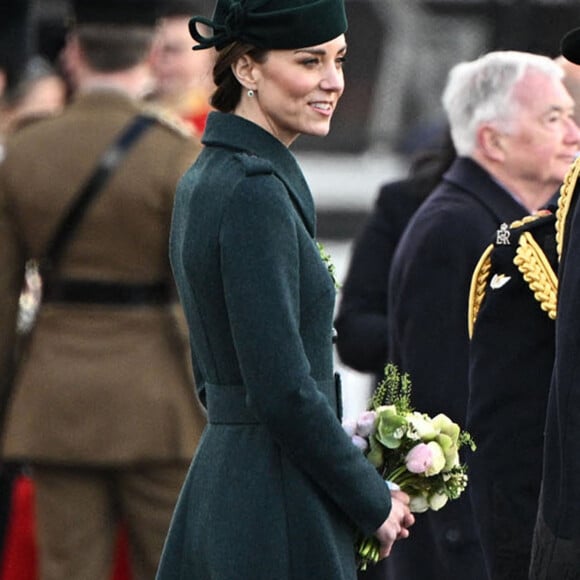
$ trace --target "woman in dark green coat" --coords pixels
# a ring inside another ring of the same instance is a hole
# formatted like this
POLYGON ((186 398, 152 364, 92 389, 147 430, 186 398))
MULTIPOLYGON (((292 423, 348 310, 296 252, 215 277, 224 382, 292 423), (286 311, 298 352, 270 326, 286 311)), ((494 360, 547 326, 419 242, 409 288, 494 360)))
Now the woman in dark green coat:
POLYGON ((219 52, 213 75, 218 88, 211 101, 219 112, 211 113, 203 139, 204 150, 179 185, 175 204, 171 241, 172 266, 189 323, 192 354, 200 396, 207 406, 209 422, 178 500, 158 574, 158 580, 355 580, 354 541, 357 530, 378 536, 385 557, 396 539, 407 536, 413 520, 405 493, 389 492, 383 480, 345 434, 340 423, 340 387, 333 374, 332 327, 335 287, 315 242, 315 210, 309 187, 288 147, 300 133, 326 136, 334 108, 342 93, 346 21, 343 0, 219 0, 212 21, 195 16, 189 27, 200 48, 216 47, 219 52), (197 23, 211 27, 211 37, 198 33, 197 23))

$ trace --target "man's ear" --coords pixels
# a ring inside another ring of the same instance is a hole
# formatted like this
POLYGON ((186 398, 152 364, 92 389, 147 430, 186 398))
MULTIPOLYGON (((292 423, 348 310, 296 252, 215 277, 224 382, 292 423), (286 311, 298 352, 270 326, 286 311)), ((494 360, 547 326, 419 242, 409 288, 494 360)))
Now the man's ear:
POLYGON ((504 159, 505 155, 503 145, 503 133, 499 131, 493 126, 488 124, 484 124, 478 129, 477 136, 478 147, 484 156, 495 161, 500 161, 504 159))
POLYGON ((231 65, 232 72, 242 87, 255 90, 258 77, 259 77, 258 66, 257 68, 256 63, 249 55, 245 54, 239 58, 236 62, 231 65))

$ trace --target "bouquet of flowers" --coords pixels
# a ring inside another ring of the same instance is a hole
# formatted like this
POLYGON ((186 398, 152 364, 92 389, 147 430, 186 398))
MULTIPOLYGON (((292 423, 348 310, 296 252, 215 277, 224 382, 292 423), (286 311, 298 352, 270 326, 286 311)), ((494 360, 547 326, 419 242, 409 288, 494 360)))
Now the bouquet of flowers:
MULTIPOLYGON (((385 375, 372 397, 368 411, 363 412, 356 420, 343 422, 343 427, 354 443, 377 469, 387 484, 395 488, 399 488, 410 496, 410 510, 416 513, 441 509, 449 500, 458 498, 467 486, 466 466, 460 462, 459 449, 466 444, 474 452, 475 444, 470 435, 444 414, 439 414, 432 418, 425 414, 414 410, 411 406, 411 382, 407 374, 401 375, 395 364, 389 363, 385 368, 385 375)), ((357 543, 358 569, 365 570, 369 563, 376 563, 379 558, 379 541, 374 536, 358 538, 357 543)))

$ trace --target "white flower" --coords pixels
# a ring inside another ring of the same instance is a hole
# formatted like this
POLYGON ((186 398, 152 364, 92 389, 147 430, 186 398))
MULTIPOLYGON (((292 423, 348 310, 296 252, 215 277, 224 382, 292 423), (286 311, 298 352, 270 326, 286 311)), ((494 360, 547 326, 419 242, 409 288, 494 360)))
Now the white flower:
POLYGON ((454 444, 457 445, 459 436, 461 431, 459 425, 451 420, 447 415, 441 413, 432 418, 432 423, 435 429, 440 432, 450 437, 454 444))
POLYGON ((408 437, 411 439, 426 441, 431 441, 438 435, 438 431, 434 427, 429 417, 425 414, 417 412, 413 412, 407 416, 408 426, 408 437))
POLYGON ((426 497, 422 495, 418 495, 416 496, 412 496, 410 500, 410 511, 414 513, 421 513, 425 512, 430 508, 429 503, 426 497))
POLYGON ((435 493, 430 496, 429 501, 429 506, 431 510, 437 511, 442 508, 446 504, 448 500, 448 496, 444 494, 435 493))

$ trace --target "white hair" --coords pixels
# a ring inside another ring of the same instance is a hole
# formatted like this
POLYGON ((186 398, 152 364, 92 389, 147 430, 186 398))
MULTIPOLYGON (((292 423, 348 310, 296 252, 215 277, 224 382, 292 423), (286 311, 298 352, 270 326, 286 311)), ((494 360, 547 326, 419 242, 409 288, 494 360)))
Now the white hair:
POLYGON ((509 124, 514 118, 519 104, 513 96, 515 86, 527 72, 534 71, 556 80, 560 80, 565 76, 562 68, 550 58, 536 54, 516 51, 494 51, 472 61, 459 63, 450 70, 446 86, 442 96, 442 102, 448 118, 452 139, 458 155, 463 156, 470 156, 476 147, 477 131, 481 123, 499 121, 509 124))

